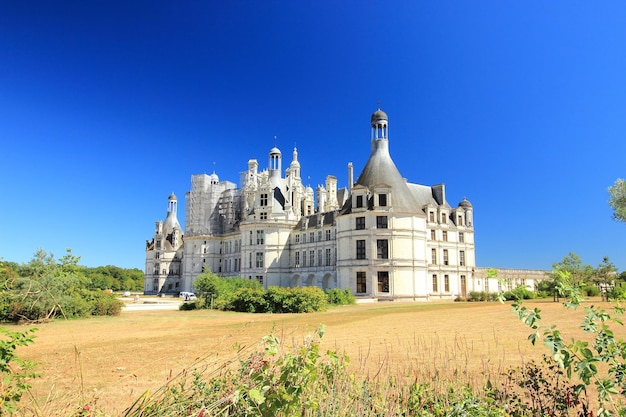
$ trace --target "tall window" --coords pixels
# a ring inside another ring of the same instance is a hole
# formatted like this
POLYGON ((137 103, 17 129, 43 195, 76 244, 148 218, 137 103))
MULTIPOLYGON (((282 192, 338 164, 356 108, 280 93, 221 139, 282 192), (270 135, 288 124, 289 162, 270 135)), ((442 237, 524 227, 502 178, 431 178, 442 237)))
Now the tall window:
POLYGON ((442 231, 442 240, 444 241, 448 241, 448 236, 447 231, 442 231))
POLYGON ((443 251, 443 261, 444 265, 449 265, 448 252, 447 248, 446 250, 445 248, 443 251))
POLYGON ((295 267, 298 268, 300 267, 300 253, 301 252, 297 251, 295 253, 295 267))
POLYGON ((299 243, 300 241, 300 236, 301 235, 297 234, 295 236, 295 243, 299 243))
POLYGON ((431 231, 430 229, 431 240, 436 240, 436 232, 433 228, 431 231))
POLYGON ((446 292, 450 292, 450 284, 449 275, 444 275, 444 291, 446 292))
POLYGON ((259 246, 260 245, 264 244, 264 231, 262 230, 257 230, 256 235, 256 242, 259 246))
POLYGON ((357 240, 356 243, 356 259, 366 259, 366 249, 365 240, 357 240))
POLYGON ((322 231, 318 231, 318 242, 321 242, 322 240, 322 231))
POLYGON ((303 233, 302 236, 302 243, 306 243, 306 233, 303 233))
POLYGON ((459 241, 460 243, 464 243, 464 234, 463 232, 459 232, 459 241))
POLYGON ((465 266, 465 250, 464 252, 463 250, 459 252, 459 265, 461 266, 465 266))
POLYGON ((267 206, 268 204, 268 195, 267 193, 264 193, 260 194, 260 205, 263 206, 267 206))
POLYGON ((307 255, 306 251, 302 251, 302 264, 305 268, 307 264, 306 261, 307 261, 306 256, 307 255))
POLYGON ((366 272, 360 271, 357 272, 356 281, 356 292, 359 293, 366 293, 367 291, 366 278, 366 272))
POLYGON ((315 252, 314 250, 310 250, 309 253, 309 265, 310 267, 314 267, 315 265, 315 252))
POLYGON ((317 254, 318 260, 318 266, 323 266, 323 262, 322 251, 323 250, 319 249, 317 254))
POLYGON ((363 196, 359 195, 360 196, 356 196, 356 207, 359 208, 363 207, 363 196))
POLYGON ((380 229, 387 229, 388 227, 388 217, 386 216, 377 216, 377 228, 380 229))
POLYGON ((461 288, 461 292, 463 296, 465 296, 467 288, 466 277, 465 275, 461 275, 460 278, 461 288))
POLYGON ((330 241, 331 239, 331 230, 329 229, 325 231, 326 241, 330 241))
POLYGON ((378 274, 378 292, 384 293, 388 293, 389 291, 389 275, 388 271, 379 271, 378 274))
POLYGON ((460 214, 457 218, 458 219, 457 224, 458 226, 462 226, 463 224, 463 218, 460 214))
POLYGON ((438 292, 438 278, 436 274, 433 274, 432 277, 432 288, 433 292, 438 292))
POLYGON ((386 206, 387 206, 387 194, 379 194, 379 206, 383 207, 386 206))
POLYGON ((264 262, 263 253, 261 252, 257 252, 256 255, 256 267, 259 268, 263 268, 264 266, 264 262))
POLYGON ((431 248, 431 256, 432 264, 435 265, 437 264, 437 251, 434 247, 432 250, 431 248))
POLYGON ((251 231, 249 231, 249 245, 252 245, 253 243, 253 232, 251 231))
POLYGON ((356 220, 356 230, 361 230, 365 229, 365 217, 358 217, 354 220, 356 220))
POLYGON ((309 242, 312 243, 315 241, 314 236, 315 236, 314 232, 311 232, 309 235, 309 242))
POLYGON ((447 214, 445 213, 441 213, 441 222, 442 224, 446 224, 447 222, 447 214))
POLYGON ((155 245, 155 249, 161 249, 161 240, 156 240, 155 245))
POLYGON ((329 248, 325 249, 325 252, 326 266, 330 266, 332 265, 331 250, 332 249, 329 248))
POLYGON ((435 213, 432 211, 430 211, 429 214, 429 221, 431 222, 435 222, 435 213))
POLYGON ((377 239, 377 258, 380 259, 388 259, 388 240, 384 239, 384 240, 379 239, 378 241, 377 239))

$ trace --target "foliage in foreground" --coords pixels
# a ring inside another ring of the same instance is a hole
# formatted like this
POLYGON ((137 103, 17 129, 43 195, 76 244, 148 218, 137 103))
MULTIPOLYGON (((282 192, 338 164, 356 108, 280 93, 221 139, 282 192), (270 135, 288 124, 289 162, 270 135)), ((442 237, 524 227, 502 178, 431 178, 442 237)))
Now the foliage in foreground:
MULTIPOLYGON (((513 310, 521 321, 534 330, 527 338, 534 344, 543 337, 544 344, 550 351, 552 358, 566 374, 569 379, 575 377, 579 381, 574 392, 582 393, 592 386, 597 394, 597 401, 599 405, 597 416, 626 415, 626 341, 616 338, 610 324, 624 325, 619 316, 623 315, 624 310, 618 303, 613 306, 612 312, 592 305, 583 309, 585 313, 580 328, 584 334, 579 338, 572 338, 570 343, 562 337, 561 332, 556 326, 543 325, 539 308, 529 309, 519 300, 513 304, 513 310), (591 336, 592 342, 588 341, 591 336)), ((573 282, 570 271, 555 270, 554 274, 558 276, 558 291, 560 296, 566 299, 564 306, 569 309, 577 309, 583 300, 580 283, 573 282)))
POLYGON ((18 346, 26 346, 33 343, 33 334, 37 329, 31 329, 24 332, 13 332, 0 327, 0 416, 13 415, 18 411, 19 403, 23 395, 27 393, 31 386, 30 381, 38 376, 34 371, 35 365, 32 361, 23 360, 15 352, 18 346))
POLYGON ((214 371, 208 367, 185 371, 152 395, 146 392, 124 412, 125 417, 154 416, 248 416, 252 417, 291 416, 466 416, 494 417, 507 415, 514 417, 547 415, 564 417, 570 415, 589 416, 584 399, 574 392, 574 387, 563 382, 565 378, 554 361, 549 358, 538 364, 532 362, 522 369, 512 369, 501 379, 486 382, 486 386, 473 386, 452 375, 439 374, 436 380, 417 373, 369 378, 364 373, 354 374, 348 369, 349 358, 334 351, 320 352, 320 340, 325 330, 321 326, 315 337, 308 337, 301 346, 286 350, 274 334, 263 338, 263 350, 249 354, 235 366, 227 364, 214 371))

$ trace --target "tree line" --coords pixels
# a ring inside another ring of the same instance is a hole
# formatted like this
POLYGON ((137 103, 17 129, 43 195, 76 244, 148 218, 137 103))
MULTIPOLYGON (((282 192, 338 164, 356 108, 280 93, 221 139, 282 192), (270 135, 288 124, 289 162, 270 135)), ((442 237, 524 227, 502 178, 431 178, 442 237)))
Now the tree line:
POLYGON ((143 272, 137 269, 126 269, 114 266, 87 267, 78 264, 80 257, 75 255, 68 248, 65 255, 57 260, 53 254, 40 249, 29 262, 23 264, 0 260, 0 321, 10 322, 31 321, 38 322, 60 317, 70 318, 94 315, 118 315, 123 305, 111 291, 143 291, 143 272))

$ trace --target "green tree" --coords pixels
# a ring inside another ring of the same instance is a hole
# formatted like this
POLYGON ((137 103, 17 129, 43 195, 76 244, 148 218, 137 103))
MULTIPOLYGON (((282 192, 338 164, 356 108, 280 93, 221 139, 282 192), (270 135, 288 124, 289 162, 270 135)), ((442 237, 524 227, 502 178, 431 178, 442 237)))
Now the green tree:
POLYGON ((212 303, 211 304, 211 300, 216 298, 219 296, 220 278, 212 272, 204 272, 197 277, 193 284, 194 287, 199 294, 205 298, 205 308, 210 308, 212 303))
POLYGON ((552 282, 551 286, 555 301, 559 301, 559 289, 563 275, 558 272, 567 272, 574 285, 579 286, 586 282, 589 282, 594 273, 594 270, 592 266, 587 264, 583 264, 582 259, 576 254, 572 252, 565 256, 561 262, 552 264, 553 270, 549 275, 552 282))
POLYGON ((618 221, 626 222, 626 181, 622 179, 617 179, 613 186, 608 188, 609 196, 609 204, 613 211, 613 218, 618 221))
POLYGON ((609 296, 615 287, 615 281, 617 277, 617 268, 610 262, 608 257, 604 257, 602 262, 594 271, 592 279, 599 289, 603 301, 609 301, 609 296))

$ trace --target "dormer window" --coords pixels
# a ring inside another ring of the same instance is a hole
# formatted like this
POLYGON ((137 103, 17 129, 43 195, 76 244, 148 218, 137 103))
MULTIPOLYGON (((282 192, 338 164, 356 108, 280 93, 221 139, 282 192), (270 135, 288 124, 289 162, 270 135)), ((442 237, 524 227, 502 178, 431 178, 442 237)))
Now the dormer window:
POLYGON ((379 194, 378 198, 379 202, 379 206, 382 207, 386 207, 387 205, 387 194, 379 194))
POLYGON ((357 197, 356 195, 356 207, 359 208, 363 207, 363 197, 362 195, 358 195, 357 197))
POLYGON ((445 213, 441 213, 441 222, 442 224, 446 224, 447 222, 447 214, 445 213))

